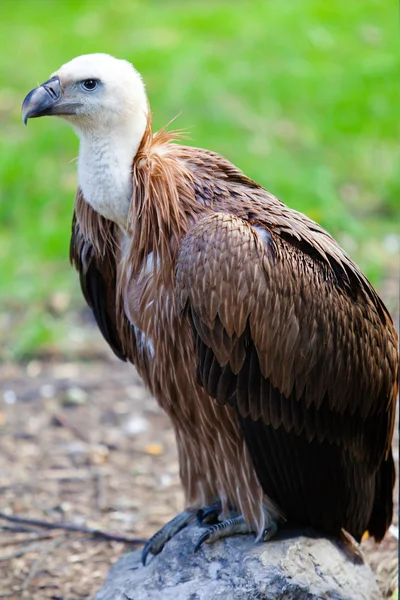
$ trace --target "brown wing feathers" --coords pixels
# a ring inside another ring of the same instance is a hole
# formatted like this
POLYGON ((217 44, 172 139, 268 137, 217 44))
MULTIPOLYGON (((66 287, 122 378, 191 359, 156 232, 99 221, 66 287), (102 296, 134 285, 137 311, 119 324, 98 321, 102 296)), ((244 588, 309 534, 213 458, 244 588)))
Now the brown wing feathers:
POLYGON ((375 488, 393 486, 392 457, 380 468, 387 449, 394 409, 393 390, 389 389, 396 366, 393 338, 386 342, 380 313, 364 299, 370 297, 352 283, 351 295, 344 293, 338 280, 344 273, 332 271, 329 264, 320 264, 296 247, 270 239, 271 249, 265 247, 250 226, 242 220, 225 214, 213 214, 206 217, 191 230, 182 245, 177 267, 177 285, 181 306, 186 308, 195 336, 198 355, 198 378, 209 394, 221 404, 228 403, 236 407, 246 441, 253 459, 259 480, 265 491, 282 509, 291 522, 307 522, 336 535, 343 526, 359 540, 367 526, 378 539, 391 512, 390 501, 378 503, 380 512, 385 505, 386 517, 377 518, 373 510, 375 488), (371 381, 371 367, 383 372, 380 382, 371 381), (376 349, 374 357, 369 355, 371 347, 376 349), (297 282, 292 279, 297 268, 297 282))

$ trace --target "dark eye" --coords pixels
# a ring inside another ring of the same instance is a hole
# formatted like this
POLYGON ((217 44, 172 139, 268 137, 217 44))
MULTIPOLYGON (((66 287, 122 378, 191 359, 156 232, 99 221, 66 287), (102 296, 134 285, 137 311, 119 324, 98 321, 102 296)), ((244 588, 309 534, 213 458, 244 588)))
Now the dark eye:
POLYGON ((95 79, 88 79, 81 82, 81 86, 84 90, 88 91, 92 91, 96 89, 98 85, 98 81, 95 79))

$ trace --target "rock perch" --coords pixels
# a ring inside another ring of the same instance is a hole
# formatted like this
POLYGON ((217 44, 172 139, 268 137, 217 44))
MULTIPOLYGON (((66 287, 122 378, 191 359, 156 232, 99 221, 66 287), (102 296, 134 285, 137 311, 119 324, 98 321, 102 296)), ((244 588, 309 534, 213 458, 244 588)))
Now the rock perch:
POLYGON ((287 538, 283 533, 267 543, 254 544, 254 536, 248 535, 226 538, 211 545, 204 544, 198 553, 193 554, 193 546, 202 530, 194 526, 189 526, 169 541, 161 553, 149 559, 145 568, 141 563, 141 550, 126 554, 113 565, 101 590, 95 595, 95 600, 293 600, 382 600, 371 569, 362 559, 332 540, 317 537, 311 534, 287 538))

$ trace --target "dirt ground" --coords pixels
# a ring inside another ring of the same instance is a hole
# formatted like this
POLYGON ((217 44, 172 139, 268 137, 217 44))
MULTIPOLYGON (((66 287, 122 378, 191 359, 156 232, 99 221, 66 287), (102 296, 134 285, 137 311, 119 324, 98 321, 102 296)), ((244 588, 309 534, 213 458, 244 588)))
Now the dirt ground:
MULTIPOLYGON (((0 366, 0 386, 2 393, 0 400, 0 598, 39 600, 75 600, 92 598, 101 585, 109 567, 122 553, 136 546, 102 540, 86 534, 17 525, 2 519, 1 513, 58 522, 66 522, 139 538, 147 538, 183 507, 183 495, 179 484, 177 455, 174 438, 169 421, 143 386, 133 367, 121 363, 105 352, 103 357, 88 361, 68 362, 34 360, 25 365, 11 364, 0 366)), ((397 585, 397 540, 389 533, 379 548, 369 540, 362 543, 365 553, 376 572, 386 598, 390 598, 397 585)), ((398 437, 395 438, 395 456, 398 463, 398 437)), ((396 502, 395 520, 397 525, 398 506, 396 502)))

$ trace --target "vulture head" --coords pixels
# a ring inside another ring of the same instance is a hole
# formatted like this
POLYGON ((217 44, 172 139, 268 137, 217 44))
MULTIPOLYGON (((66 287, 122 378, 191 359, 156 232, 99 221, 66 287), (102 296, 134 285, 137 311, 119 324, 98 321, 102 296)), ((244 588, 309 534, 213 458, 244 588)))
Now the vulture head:
POLYGON ((78 164, 79 186, 86 201, 102 216, 115 222, 125 229, 132 193, 132 163, 146 130, 149 110, 145 87, 140 75, 129 62, 115 58, 106 54, 81 55, 65 64, 41 85, 29 92, 22 105, 22 118, 26 125, 28 119, 49 115, 59 116, 71 123, 81 141, 78 164))
POLYGON ((109 134, 114 130, 119 131, 134 128, 144 131, 148 112, 148 104, 144 85, 140 75, 129 62, 115 58, 109 55, 100 53, 80 56, 63 65, 58 71, 54 72, 46 82, 34 89, 26 96, 22 108, 22 115, 25 125, 28 119, 49 115, 57 115, 69 121, 80 136, 94 132, 98 134, 105 131, 109 134))

